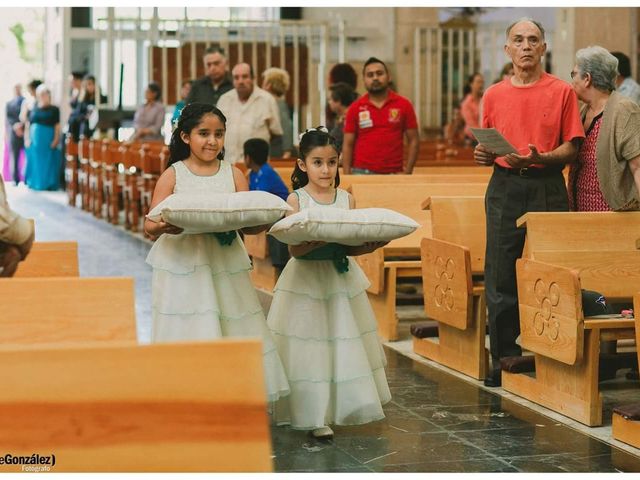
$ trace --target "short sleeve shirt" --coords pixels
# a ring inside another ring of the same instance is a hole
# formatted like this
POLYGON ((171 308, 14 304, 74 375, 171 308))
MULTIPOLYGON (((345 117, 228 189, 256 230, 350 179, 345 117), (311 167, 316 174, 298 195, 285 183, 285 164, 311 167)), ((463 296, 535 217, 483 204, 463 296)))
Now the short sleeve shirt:
POLYGON ((286 201, 289 194, 289 192, 285 184, 275 170, 268 163, 264 163, 258 172, 251 171, 249 175, 249 184, 250 190, 266 191, 278 196, 286 201))
POLYGON ((387 100, 380 109, 370 102, 368 93, 364 95, 350 105, 345 118, 344 133, 354 133, 355 138, 352 167, 366 169, 379 173, 392 173, 401 172, 403 168, 403 137, 406 130, 418 128, 415 112, 409 100, 390 90, 387 100))
MULTIPOLYGON (((524 155, 529 153, 529 144, 535 145, 540 153, 552 151, 563 143, 578 138, 584 138, 585 134, 580 117, 576 94, 569 84, 543 71, 541 78, 531 85, 514 86, 508 78, 490 87, 483 96, 482 125, 486 128, 495 128, 517 149, 519 154, 524 155)), ((499 165, 510 168, 502 156, 495 160, 499 165)))

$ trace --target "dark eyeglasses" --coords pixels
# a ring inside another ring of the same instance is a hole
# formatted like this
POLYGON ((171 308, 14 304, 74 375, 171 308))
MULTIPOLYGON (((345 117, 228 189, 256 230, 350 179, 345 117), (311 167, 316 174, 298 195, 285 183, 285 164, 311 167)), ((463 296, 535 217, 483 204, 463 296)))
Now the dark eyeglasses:
POLYGON ((579 72, 571 70, 570 75, 571 79, 575 79, 574 78, 579 72))

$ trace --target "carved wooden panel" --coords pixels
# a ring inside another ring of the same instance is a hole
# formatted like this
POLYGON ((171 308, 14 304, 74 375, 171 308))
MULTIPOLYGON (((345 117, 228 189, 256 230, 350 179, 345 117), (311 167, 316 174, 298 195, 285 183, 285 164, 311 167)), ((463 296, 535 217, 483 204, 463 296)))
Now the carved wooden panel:
POLYGON ((519 259, 516 266, 518 283, 518 292, 521 330, 520 341, 523 348, 566 364, 573 365, 581 361, 583 356, 584 340, 582 305, 580 283, 576 271, 531 260, 519 259))
POLYGON ((464 330, 472 324, 472 283, 469 251, 465 247, 429 238, 424 238, 421 243, 422 270, 425 311, 428 317, 459 329, 464 330))

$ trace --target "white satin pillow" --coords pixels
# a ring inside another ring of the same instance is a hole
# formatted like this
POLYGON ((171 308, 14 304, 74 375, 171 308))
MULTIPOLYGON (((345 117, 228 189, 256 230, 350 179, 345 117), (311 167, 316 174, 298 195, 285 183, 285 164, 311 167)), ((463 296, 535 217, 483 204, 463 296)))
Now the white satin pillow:
POLYGON ((185 233, 223 232, 260 225, 270 224, 277 221, 288 211, 293 209, 278 196, 262 191, 247 191, 231 193, 179 193, 170 195, 150 211, 147 217, 153 221, 158 221, 162 220, 171 224, 185 229, 185 233))
POLYGON ((291 215, 279 221, 272 226, 268 233, 280 241, 290 245, 297 245, 306 241, 319 241, 332 242, 352 246, 362 245, 366 242, 381 241, 388 241, 408 235, 418 228, 419 224, 412 219, 393 210, 381 208, 367 208, 350 210, 328 207, 306 209, 291 215))

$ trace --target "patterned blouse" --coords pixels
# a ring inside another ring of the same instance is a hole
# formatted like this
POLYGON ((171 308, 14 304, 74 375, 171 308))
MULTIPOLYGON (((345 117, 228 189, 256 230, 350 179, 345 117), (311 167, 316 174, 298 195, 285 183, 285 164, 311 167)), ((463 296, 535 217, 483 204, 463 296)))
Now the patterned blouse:
POLYGON ((572 211, 609 211, 611 210, 602 193, 599 182, 597 171, 596 146, 602 122, 603 114, 601 113, 595 117, 586 133, 586 137, 578 153, 578 157, 576 162, 570 166, 569 179, 569 184, 571 187, 569 198, 569 206, 572 211))

